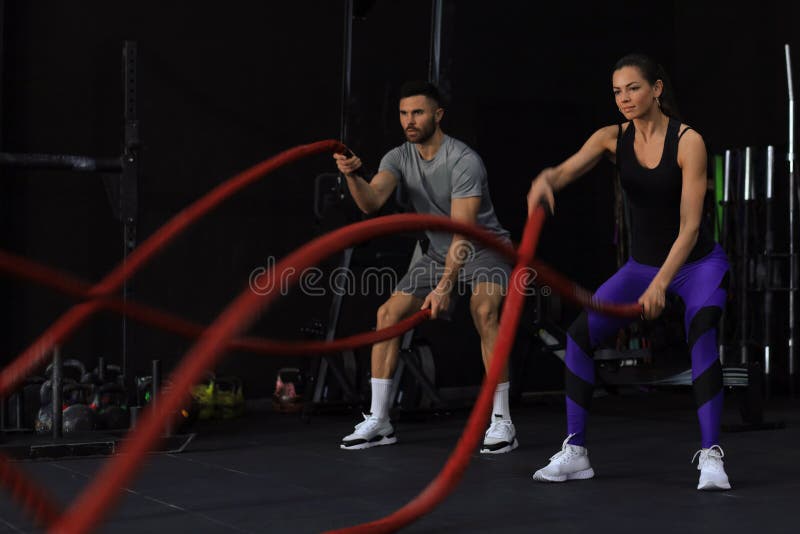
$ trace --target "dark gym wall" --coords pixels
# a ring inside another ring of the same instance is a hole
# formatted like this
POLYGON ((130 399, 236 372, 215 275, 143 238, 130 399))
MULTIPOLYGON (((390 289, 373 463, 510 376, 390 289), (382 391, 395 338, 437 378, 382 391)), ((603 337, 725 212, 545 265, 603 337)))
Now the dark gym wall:
MULTIPOLYGON (((139 47, 139 113, 143 143, 138 235, 141 242, 177 212, 233 174, 294 145, 338 136, 341 68, 342 6, 337 2, 258 3, 225 7, 187 2, 121 4, 95 1, 70 4, 58 2, 6 2, 5 74, 3 112, 4 150, 15 152, 40 152, 114 156, 120 152, 122 121, 121 51, 124 40, 136 40, 139 47)), ((201 322, 210 322, 246 284, 250 272, 273 256, 278 258, 315 235, 311 197, 314 175, 330 168, 329 156, 319 156, 276 173, 228 202, 176 241, 133 281, 134 298, 201 322)), ((14 251, 91 280, 97 280, 121 259, 122 241, 119 225, 112 218, 100 176, 73 173, 4 171, 3 192, 6 245, 14 251)), ((19 352, 62 313, 70 301, 13 282, 14 311, 7 310, 9 331, 4 337, 3 360, 19 352)), ((64 347, 67 354, 91 361, 103 353, 114 363, 120 358, 118 318, 90 322, 64 347)), ((132 350, 144 373, 153 357, 163 358, 168 369, 188 347, 187 341, 134 325, 132 350)), ((311 308, 327 306, 322 302, 287 299, 278 304, 256 327, 262 335, 294 335, 298 329, 286 330, 311 308)), ((247 373, 236 363, 229 370, 243 376, 265 376, 277 363, 264 357, 247 358, 247 373)))
POLYGON ((796 3, 766 1, 753 5, 731 5, 720 2, 676 2, 675 71, 676 85, 681 97, 681 109, 704 134, 711 151, 734 147, 774 145, 785 154, 787 139, 787 84, 783 44, 791 44, 796 93, 799 50, 798 28, 800 9, 796 3))
MULTIPOLYGON (((140 242, 185 206, 234 173, 293 145, 339 136, 343 1, 240 3, 223 7, 186 2, 120 4, 96 0, 77 3, 17 1, 6 1, 2 122, 3 150, 110 156, 119 153, 122 123, 121 50, 124 39, 139 43, 139 112, 143 142, 139 230, 140 242)), ((445 132, 473 144, 488 165, 493 198, 501 220, 519 240, 525 214, 523 196, 536 172, 569 156, 597 127, 619 121, 610 91, 610 71, 617 57, 637 49, 658 57, 672 75, 684 115, 704 135, 711 151, 746 144, 786 146, 784 42, 793 44, 796 64, 800 49, 791 29, 798 20, 798 8, 769 1, 756 7, 686 2, 596 2, 556 4, 461 2, 446 0, 443 33, 442 82, 452 98, 444 123, 445 132)), ((333 169, 329 156, 320 156, 276 173, 223 206, 175 242, 134 280, 135 299, 208 323, 245 284, 248 274, 271 256, 278 258, 320 232, 312 213, 313 176, 333 169)), ((0 186, 3 247, 96 281, 120 260, 121 228, 112 218, 99 176, 3 170, 0 186)), ((427 77, 430 0, 357 2, 363 16, 354 22, 353 72, 349 143, 374 171, 383 152, 402 141, 395 110, 396 87, 403 79, 427 77)), ((541 256, 588 288, 594 288, 614 270, 611 167, 605 163, 559 196, 557 214, 542 237, 541 256)), ((3 282, 5 300, 2 362, 10 360, 70 305, 67 299, 15 282, 3 282)), ((467 324, 427 326, 424 332, 436 346, 442 375, 453 384, 478 382, 481 369, 476 335, 467 324)), ((254 335, 294 337, 310 315, 325 317, 328 300, 294 293, 265 313, 253 330, 254 335)), ((119 357, 119 319, 108 316, 87 324, 65 349, 90 361, 103 353, 113 361, 119 357)), ((276 368, 293 360, 235 354, 218 369, 245 377, 248 396, 268 395, 276 368)), ((152 357, 163 358, 170 367, 189 346, 186 341, 135 325, 132 349, 143 373, 152 357)), ((343 330, 354 331, 373 325, 377 297, 350 300, 343 330)), ((376 249, 409 246, 409 239, 367 245, 376 249)))
MULTIPOLYGON (((770 145, 775 146, 775 176, 773 208, 776 252, 788 252, 788 174, 785 160, 788 136, 788 113, 787 86, 784 45, 791 44, 795 95, 797 94, 800 45, 797 29, 800 22, 800 7, 795 3, 767 1, 752 5, 744 5, 731 8, 720 3, 679 2, 676 12, 676 62, 681 92, 689 95, 682 105, 684 112, 703 134, 710 151, 719 154, 728 148, 739 149, 750 146, 758 150, 770 145)), ((785 291, 776 295, 771 315, 763 310, 760 294, 754 295, 755 329, 750 331, 756 343, 760 343, 760 324, 772 318, 772 394, 789 392, 787 348, 788 332, 788 301, 785 291)), ((778 261, 778 274, 773 283, 778 286, 788 286, 788 261, 778 261)), ((756 172, 755 187, 764 194, 763 173, 756 172)))
MULTIPOLYGON (((610 86, 610 72, 615 60, 638 41, 636 21, 649 19, 645 49, 671 67, 673 28, 672 18, 656 16, 665 8, 645 3, 587 3, 581 16, 576 16, 576 6, 570 3, 545 4, 510 3, 502 17, 488 17, 480 4, 456 4, 456 36, 452 69, 452 84, 457 104, 452 111, 456 125, 462 124, 480 148, 491 174, 494 200, 503 223, 519 237, 526 217, 524 198, 531 180, 544 167, 557 164, 577 150, 593 131, 616 120, 610 86), (459 113, 468 116, 470 122, 459 122, 459 113)), ((559 195, 558 209, 564 216, 550 220, 541 244, 541 257, 557 262, 564 273, 594 287, 613 269, 611 171, 607 164, 600 164, 597 169, 559 195)))

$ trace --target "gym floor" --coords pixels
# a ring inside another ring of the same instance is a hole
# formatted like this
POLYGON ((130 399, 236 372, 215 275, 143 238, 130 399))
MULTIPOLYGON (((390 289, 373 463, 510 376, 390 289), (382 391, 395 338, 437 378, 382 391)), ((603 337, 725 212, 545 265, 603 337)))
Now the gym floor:
MULTIPOLYGON (((530 475, 558 450, 566 433, 562 399, 528 400, 511 408, 521 447, 509 454, 490 456, 475 454, 460 485, 438 508, 405 530, 409 532, 705 532, 797 532, 800 524, 797 499, 800 494, 800 469, 796 445, 800 440, 800 402, 784 400, 768 403, 764 420, 785 423, 785 429, 723 432, 726 468, 734 489, 727 492, 697 492, 697 466, 689 464, 700 440, 691 395, 686 389, 599 397, 594 400, 588 445, 596 479, 562 484, 533 483, 530 475)), ((196 428, 197 436, 181 454, 153 454, 120 503, 102 525, 100 532, 126 533, 165 532, 318 532, 374 520, 389 514, 415 497, 440 470, 464 427, 468 413, 463 412, 402 419, 397 425, 399 444, 360 451, 341 451, 337 442, 357 422, 355 414, 319 414, 305 424, 298 415, 264 411, 234 420, 203 423, 196 428)), ((106 459, 102 457, 23 461, 18 464, 64 503, 71 500, 106 459)), ((39 532, 8 495, 0 501, 0 532, 39 532)), ((735 400, 729 397, 723 423, 734 426, 741 422, 735 400)))

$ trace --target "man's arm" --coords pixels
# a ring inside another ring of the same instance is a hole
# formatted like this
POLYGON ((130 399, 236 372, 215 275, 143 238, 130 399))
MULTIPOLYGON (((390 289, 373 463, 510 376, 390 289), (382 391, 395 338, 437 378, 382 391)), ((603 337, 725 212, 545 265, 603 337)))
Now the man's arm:
POLYGON ((358 172, 362 166, 361 159, 354 155, 348 156, 341 154, 334 154, 338 169, 344 174, 348 188, 358 207, 366 214, 370 214, 379 210, 389 198, 397 184, 397 178, 390 172, 385 170, 376 174, 370 182, 363 179, 358 172))
MULTIPOLYGON (((458 234, 454 234, 446 259, 445 268, 445 273, 439 285, 447 284, 451 289, 457 280, 458 274, 466 259, 469 258, 472 246, 471 243, 465 236, 458 234)), ((480 207, 481 197, 453 198, 451 204, 451 219, 455 221, 462 222, 468 224, 475 224, 480 207)))
MULTIPOLYGON (((449 307, 450 295, 457 282, 459 273, 465 261, 469 259, 472 249, 472 244, 464 235, 454 234, 446 257, 444 273, 436 288, 428 296, 423 304, 422 309, 431 308, 431 318, 436 318, 441 311, 446 311, 449 307)), ((471 224, 476 223, 482 197, 467 197, 451 199, 451 220, 471 224)))

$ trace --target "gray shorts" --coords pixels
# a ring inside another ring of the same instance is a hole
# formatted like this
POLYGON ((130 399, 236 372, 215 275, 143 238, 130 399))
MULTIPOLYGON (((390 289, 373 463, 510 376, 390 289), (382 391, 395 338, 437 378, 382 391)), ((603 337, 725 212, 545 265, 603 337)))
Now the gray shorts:
MULTIPOLYGON (((505 258, 488 248, 479 248, 471 254, 460 270, 458 283, 450 295, 455 296, 471 294, 472 287, 477 283, 490 282, 497 284, 502 290, 504 295, 509 283, 512 267, 505 258)), ((395 292, 401 292, 425 299, 432 290, 436 287, 444 272, 445 263, 443 258, 436 257, 425 253, 412 263, 404 277, 400 280, 395 288, 395 292)))

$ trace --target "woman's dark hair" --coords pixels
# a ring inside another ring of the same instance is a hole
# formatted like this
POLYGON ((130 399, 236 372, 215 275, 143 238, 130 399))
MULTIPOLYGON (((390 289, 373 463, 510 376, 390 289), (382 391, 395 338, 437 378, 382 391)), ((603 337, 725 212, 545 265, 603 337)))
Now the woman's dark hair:
POLYGON ((663 67, 647 55, 639 53, 633 53, 625 56, 618 60, 614 67, 614 72, 626 66, 630 66, 638 68, 642 75, 651 85, 655 84, 658 79, 662 80, 663 86, 662 95, 659 97, 661 110, 667 115, 676 119, 680 120, 680 116, 677 105, 674 90, 665 70, 663 67))

